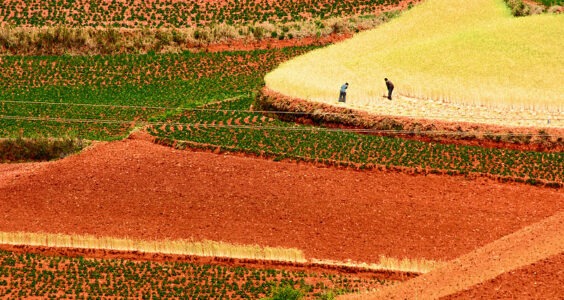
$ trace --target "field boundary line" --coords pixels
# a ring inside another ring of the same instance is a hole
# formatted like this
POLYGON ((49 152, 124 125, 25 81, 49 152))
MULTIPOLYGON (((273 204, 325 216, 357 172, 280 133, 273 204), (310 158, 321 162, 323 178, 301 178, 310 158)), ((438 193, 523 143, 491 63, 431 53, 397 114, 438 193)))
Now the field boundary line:
MULTIPOLYGON (((152 125, 156 126, 160 125, 173 126, 188 126, 195 127, 218 128, 253 129, 262 130, 277 130, 300 131, 313 131, 336 132, 369 133, 396 134, 438 135, 469 136, 474 136, 473 132, 447 131, 435 131, 431 130, 427 131, 405 130, 391 130, 362 128, 358 129, 348 128, 336 128, 318 127, 296 126, 263 126, 243 125, 213 124, 205 122, 199 123, 163 122, 156 122, 137 120, 122 120, 100 119, 77 119, 49 117, 32 117, 14 116, 0 115, 0 119, 24 121, 37 121, 48 122, 71 123, 91 123, 114 124, 138 124, 142 126, 152 125)), ((543 137, 550 137, 550 134, 538 133, 508 133, 504 134, 493 134, 496 136, 520 136, 543 137)))
MULTIPOLYGON (((301 111, 297 112, 276 110, 239 110, 235 109, 231 110, 227 109, 197 108, 176 107, 158 106, 148 106, 126 105, 99 104, 79 103, 57 102, 30 101, 0 100, 0 103, 19 104, 33 104, 50 105, 73 106, 95 107, 110 108, 139 109, 181 110, 183 111, 206 112, 220 112, 249 113, 272 114, 309 115, 349 116, 356 115, 355 113, 321 112, 311 112, 301 111)), ((544 117, 532 118, 516 118, 508 117, 504 118, 500 117, 472 117, 477 120, 511 120, 534 121, 541 121, 548 120, 544 117)), ((225 102, 241 99, 243 95, 235 97, 229 98, 222 100, 201 105, 204 107, 225 102)), ((411 115, 403 115, 400 117, 413 118, 418 118, 421 116, 411 115)), ((552 118, 551 116, 550 121, 559 121, 564 120, 564 118, 552 118)), ((425 115, 429 118, 435 118, 440 117, 433 115, 425 115)))
POLYGON ((200 242, 188 240, 167 240, 153 241, 84 235, 75 235, 23 232, 0 232, 0 245, 24 246, 54 248, 102 250, 153 254, 229 258, 245 260, 268 261, 323 267, 356 269, 379 272, 384 271, 397 272, 411 274, 423 274, 441 266, 446 262, 423 259, 398 259, 381 255, 379 263, 370 263, 356 262, 349 260, 345 261, 325 260, 312 258, 307 260, 302 251, 294 248, 266 247, 255 245, 242 245, 206 240, 200 242))
POLYGON ((451 295, 492 279, 500 275, 534 263, 564 252, 564 212, 561 211, 538 222, 525 227, 460 257, 450 261, 442 267, 414 279, 398 285, 390 286, 376 292, 357 295, 345 295, 338 299, 437 299, 451 295))
POLYGON ((93 249, 98 249, 122 251, 137 251, 147 253, 157 253, 179 255, 189 255, 209 257, 220 257, 244 259, 271 260, 298 263, 307 262, 302 251, 294 248, 270 247, 263 247, 256 245, 241 245, 207 240, 199 241, 195 241, 182 239, 178 240, 143 240, 108 237, 98 237, 90 235, 75 235, 44 233, 16 232, 0 232, 0 244, 13 245, 43 246, 47 247, 64 248, 93 249))
POLYGON ((359 163, 348 161, 342 161, 331 159, 326 159, 312 158, 301 156, 286 156, 286 153, 281 154, 263 150, 259 153, 254 152, 247 149, 239 149, 235 147, 201 143, 191 141, 162 138, 157 137, 155 143, 170 146, 182 150, 178 144, 195 149, 202 149, 223 152, 239 152, 255 156, 263 155, 267 157, 278 158, 296 161, 302 161, 310 163, 317 163, 335 166, 347 167, 355 169, 380 170, 394 171, 417 175, 418 174, 434 174, 454 176, 462 176, 471 178, 482 177, 488 178, 500 182, 511 182, 524 183, 532 185, 539 185, 552 188, 560 188, 564 187, 564 182, 552 181, 542 179, 519 177, 515 177, 475 172, 465 173, 457 170, 439 169, 414 168, 408 167, 370 163, 359 163))

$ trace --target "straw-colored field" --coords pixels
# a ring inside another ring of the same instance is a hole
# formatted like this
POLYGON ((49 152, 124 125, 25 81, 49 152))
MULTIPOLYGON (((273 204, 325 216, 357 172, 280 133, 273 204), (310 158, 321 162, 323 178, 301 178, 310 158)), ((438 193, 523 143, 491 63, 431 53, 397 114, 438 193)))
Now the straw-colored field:
POLYGON ((344 82, 350 82, 346 105, 386 113, 442 119, 453 114, 457 120, 482 122, 487 119, 520 119, 518 126, 543 125, 560 127, 555 119, 561 118, 564 102, 564 15, 543 15, 521 18, 513 18, 502 0, 478 0, 474 1, 428 0, 404 14, 399 18, 376 29, 362 33, 344 42, 308 53, 284 64, 266 76, 266 84, 270 89, 292 97, 332 103, 337 103, 339 88, 344 82), (386 92, 384 77, 390 78, 395 84, 394 94, 399 102, 409 102, 410 98, 417 98, 417 102, 409 103, 415 110, 394 110, 395 103, 382 97, 386 92), (461 117, 461 105, 469 108, 481 106, 485 114, 476 119, 471 113, 461 117), (523 122, 527 119, 540 119, 539 123, 523 122), (434 108, 441 103, 445 106, 434 108), (488 115, 491 110, 495 115, 488 115))

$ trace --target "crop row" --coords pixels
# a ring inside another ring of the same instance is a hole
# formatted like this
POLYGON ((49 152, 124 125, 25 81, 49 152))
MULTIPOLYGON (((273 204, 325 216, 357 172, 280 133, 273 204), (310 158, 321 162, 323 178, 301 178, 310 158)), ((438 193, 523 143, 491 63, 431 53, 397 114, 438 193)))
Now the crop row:
POLYGON ((414 0, 357 0, 329 1, 325 0, 307 1, 228 0, 224 1, 185 0, 177 1, 170 0, 158 1, 117 0, 109 1, 66 0, 48 1, 38 0, 26 1, 5 1, 0 4, 0 24, 18 26, 56 26, 60 25, 103 27, 109 26, 130 28, 135 27, 169 27, 181 28, 195 26, 203 26, 213 23, 244 24, 262 22, 271 22, 298 21, 311 18, 325 19, 330 17, 353 16, 358 15, 373 14, 388 7, 406 6, 418 1, 414 0))
POLYGON ((153 127, 153 133, 161 137, 219 146, 251 153, 267 153, 274 156, 356 165, 360 167, 380 166, 432 170, 466 174, 475 173, 518 178, 524 180, 563 183, 563 154, 527 152, 425 143, 298 126, 274 120, 259 113, 246 112, 253 104, 253 93, 264 85, 263 76, 282 61, 312 49, 312 46, 258 51, 211 53, 188 53, 160 55, 129 55, 72 57, 20 57, 10 56, 0 58, 0 66, 3 71, 0 75, 0 137, 24 136, 69 137, 101 140, 114 139, 125 135, 134 127, 147 122, 167 122, 174 125, 153 127), (214 111, 191 110, 207 103, 227 99, 240 99, 221 103, 214 111))
POLYGON ((355 292, 379 286, 387 282, 378 278, 362 279, 349 275, 336 275, 324 273, 308 273, 301 271, 289 271, 274 269, 260 269, 180 262, 145 262, 114 259, 86 259, 81 257, 75 258, 34 254, 19 254, 0 250, 0 296, 5 298, 46 297, 66 298, 99 297, 170 298, 215 299, 258 299, 269 295, 275 287, 287 286, 304 291, 309 298, 320 296, 329 291, 342 292, 355 292))
MULTIPOLYGON (((216 111, 185 113, 168 120, 168 124, 155 126, 150 130, 154 134, 165 139, 185 141, 202 145, 219 146, 226 149, 281 158, 301 159, 332 164, 340 164, 362 168, 381 167, 407 169, 424 172, 442 172, 456 174, 488 174, 496 177, 516 179, 521 181, 563 184, 564 180, 564 153, 549 153, 448 144, 430 143, 391 137, 359 134, 345 130, 337 130, 285 123, 265 116, 257 112, 231 111, 219 105, 216 111)), ((247 98, 239 100, 241 107, 248 106, 254 99, 247 98)))
MULTIPOLYGON (((280 63, 296 55, 301 54, 313 49, 313 47, 290 47, 282 49, 210 53, 197 53, 185 52, 177 54, 155 55, 72 56, 45 56, 37 57, 5 56, 0 59, 0 67, 3 71, 0 75, 0 88, 5 89, 21 89, 28 90, 39 87, 50 86, 79 86, 86 85, 94 87, 119 86, 128 84, 143 85, 154 83, 163 84, 176 81, 194 81, 202 78, 225 79, 234 76, 252 76, 255 81, 262 82, 261 75, 275 67, 280 63)), ((244 82, 239 86, 245 86, 244 82)))
POLYGON ((213 101, 217 101, 249 94, 262 86, 264 75, 281 62, 311 49, 311 47, 297 47, 281 49, 241 52, 201 53, 189 53, 158 55, 145 55, 30 57, 9 56, 0 58, 0 69, 4 70, 0 76, 0 136, 5 137, 37 135, 42 136, 67 136, 101 140, 114 138, 125 135, 137 123, 146 121, 151 117, 169 113, 179 108, 191 108, 213 101))

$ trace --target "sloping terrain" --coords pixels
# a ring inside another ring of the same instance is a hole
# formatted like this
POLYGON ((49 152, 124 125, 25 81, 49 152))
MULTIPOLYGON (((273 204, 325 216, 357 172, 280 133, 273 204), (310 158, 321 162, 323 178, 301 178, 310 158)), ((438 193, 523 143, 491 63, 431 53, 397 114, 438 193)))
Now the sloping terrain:
MULTIPOLYGON (((518 278, 506 273, 532 264, 541 261, 541 265, 546 264, 546 259, 557 264, 553 266, 549 266, 547 270, 539 270, 549 285, 556 283, 556 286, 549 286, 545 289, 548 294, 543 294, 542 298, 557 295, 562 292, 562 288, 557 279, 561 278, 562 256, 564 252, 564 212, 560 212, 542 221, 527 227, 449 262, 447 265, 404 283, 383 289, 373 294, 358 296, 358 298, 384 299, 435 299, 453 294, 451 298, 500 297, 502 292, 497 291, 504 281, 497 276, 502 276, 511 282, 509 291, 519 291, 520 295, 511 294, 511 298, 526 297, 529 291, 537 292, 534 285, 529 284, 518 286, 523 280, 532 279, 530 275, 518 278), (499 286, 496 291, 486 288, 494 284, 489 282, 484 286, 471 289, 472 286, 495 279, 499 286)), ((357 298, 349 296, 344 298, 357 298)))
POLYGON ((378 262, 379 256, 451 260, 562 210, 564 195, 560 190, 546 189, 520 184, 503 184, 486 179, 466 180, 462 177, 410 175, 401 173, 330 168, 291 162, 278 162, 240 156, 175 150, 146 141, 129 139, 110 143, 101 143, 79 154, 60 161, 38 164, 24 164, 20 173, 10 165, 0 165, 6 172, 0 172, 0 212, 4 216, 0 222, 0 231, 43 232, 123 237, 140 239, 191 238, 267 246, 292 247, 303 250, 307 258, 378 262))
POLYGON ((346 106, 375 111, 379 114, 478 123, 492 123, 509 126, 541 126, 562 128, 562 122, 556 124, 548 119, 560 119, 564 92, 561 84, 563 44, 561 39, 554 38, 563 34, 564 17, 560 15, 544 15, 520 18, 513 17, 502 1, 486 0, 474 1, 428 0, 405 13, 400 17, 375 29, 360 33, 343 42, 311 52, 286 62, 265 77, 267 87, 286 96, 336 105, 340 85, 349 82, 346 106), (391 101, 382 97, 386 94, 385 76, 395 83, 394 95, 400 96, 391 101))
POLYGON ((524 267, 502 274, 495 278, 477 285, 469 289, 444 297, 446 299, 457 299, 496 298, 519 298, 552 299, 560 299, 563 293, 562 282, 564 282, 564 252, 524 267))

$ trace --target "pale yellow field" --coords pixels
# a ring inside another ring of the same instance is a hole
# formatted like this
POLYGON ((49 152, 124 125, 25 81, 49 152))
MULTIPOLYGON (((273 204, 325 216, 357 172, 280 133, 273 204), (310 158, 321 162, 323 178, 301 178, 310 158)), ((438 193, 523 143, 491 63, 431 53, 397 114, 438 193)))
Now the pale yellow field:
POLYGON ((474 122, 497 123, 502 125, 564 127, 564 97, 564 15, 544 15, 521 18, 513 18, 502 0, 427 0, 396 19, 373 30, 361 33, 350 39, 335 45, 316 50, 285 63, 265 77, 266 85, 273 90, 289 96, 316 101, 336 104, 340 87, 345 81, 350 83, 347 95, 347 106, 394 115, 415 115, 436 119, 443 119, 445 114, 456 120, 474 122), (382 97, 386 92, 384 77, 390 78, 395 84, 394 96, 399 96, 391 102, 382 97), (396 99, 404 107, 414 106, 407 112, 403 109, 394 108, 396 99), (474 107, 481 114, 477 119, 472 114, 474 107), (466 117, 457 115, 460 110, 465 112, 466 117))

